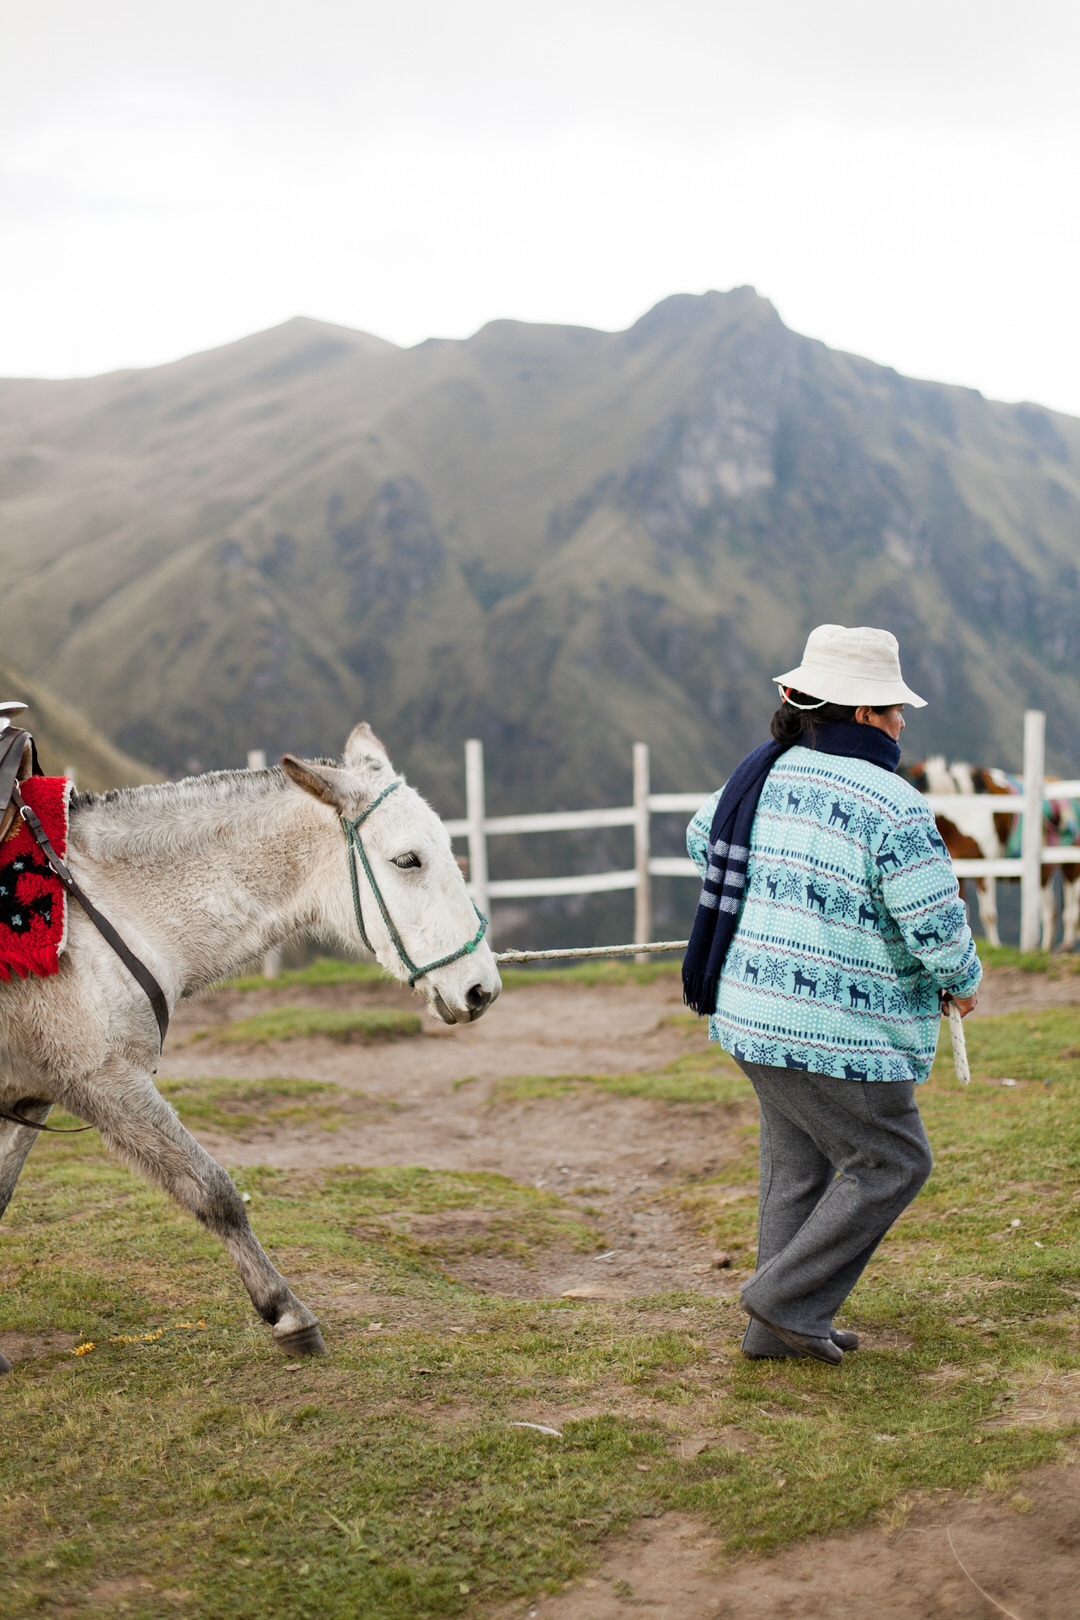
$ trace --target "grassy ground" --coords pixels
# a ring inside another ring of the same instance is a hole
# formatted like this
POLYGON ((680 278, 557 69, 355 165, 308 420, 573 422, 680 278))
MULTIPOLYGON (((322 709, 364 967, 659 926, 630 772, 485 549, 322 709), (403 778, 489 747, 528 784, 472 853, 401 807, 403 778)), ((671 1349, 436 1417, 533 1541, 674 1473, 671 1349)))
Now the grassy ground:
MULTIPOLYGON (((1014 1471, 1054 1457, 1075 1427, 1067 1414, 1038 1426, 1000 1424, 1034 1389, 1052 1401, 1080 1375, 1077 1245, 1080 1226, 1080 1020, 1074 1010, 972 1022, 968 1037, 975 1083, 961 1091, 945 1051, 922 1101, 937 1160, 932 1182, 876 1255, 846 1318, 878 1344, 848 1358, 839 1372, 811 1362, 746 1363, 735 1353, 742 1317, 735 1302, 679 1294, 623 1302, 551 1300, 521 1304, 473 1293, 452 1281, 463 1230, 448 1217, 472 1211, 483 1244, 520 1257, 552 1244, 588 1249, 605 1241, 595 1218, 547 1193, 495 1176, 402 1169, 237 1172, 262 1241, 324 1318, 331 1355, 293 1367, 254 1320, 220 1248, 164 1199, 104 1158, 93 1135, 53 1139, 35 1149, 5 1224, 0 1259, 6 1330, 53 1337, 0 1384, 5 1413, 0 1463, 0 1588, 10 1620, 77 1603, 79 1615, 196 1616, 405 1620, 481 1613, 489 1603, 574 1578, 611 1531, 675 1507, 712 1523, 728 1549, 763 1548, 881 1517, 896 1521, 911 1503, 939 1491, 1009 1490, 1014 1471), (512 1426, 540 1413, 561 1437, 512 1426)), ((723 1061, 698 1052, 654 1076, 524 1078, 502 1088, 510 1100, 568 1085, 653 1095, 668 1103, 717 1101, 745 1139, 742 1160, 717 1179, 675 1185, 669 1196, 684 1215, 737 1254, 752 1254, 756 1172, 746 1083, 723 1061)), ((193 1120, 237 1107, 235 1085, 183 1083, 174 1100, 193 1120)), ((341 1099, 323 1088, 262 1081, 268 1108, 335 1109, 341 1099)))
POLYGON ((215 1078, 159 1081, 159 1089, 177 1110, 186 1126, 196 1132, 207 1130, 226 1135, 246 1136, 256 1129, 264 1132, 280 1127, 316 1126, 331 1131, 374 1111, 386 1112, 396 1106, 385 1098, 376 1101, 356 1091, 345 1090, 330 1083, 289 1077, 274 1077, 250 1081, 215 1078))
POLYGON ((999 968, 1016 967, 1026 972, 1045 974, 1053 979, 1080 973, 1080 951, 1060 952, 1037 951, 1024 953, 1012 946, 990 947, 981 939, 978 943, 978 954, 985 968, 999 968))
MULTIPOLYGON (((650 984, 660 975, 680 972, 678 958, 658 957, 641 964, 631 959, 594 959, 546 968, 540 966, 502 967, 500 973, 504 988, 518 988, 547 983, 571 983, 589 986, 600 984, 650 984)), ((390 981, 390 976, 375 963, 320 958, 306 968, 285 972, 273 979, 252 975, 225 981, 226 986, 246 992, 286 988, 390 981)))
POLYGON ((343 1042, 354 1040, 372 1040, 421 1035, 422 1022, 419 1014, 405 1010, 380 1008, 348 1010, 283 1006, 258 1015, 199 1031, 192 1039, 197 1040, 211 1038, 216 1042, 256 1044, 320 1035, 343 1042))
POLYGON ((545 1076, 541 1075, 510 1076, 495 1083, 494 1096, 502 1101, 523 1101, 545 1096, 558 1096, 589 1087, 620 1096, 652 1097, 665 1102, 703 1103, 746 1102, 749 1091, 747 1081, 735 1064, 722 1053, 695 1051, 673 1062, 657 1073, 643 1073, 545 1076))
POLYGON ((284 971, 271 980, 261 975, 249 975, 223 981, 228 987, 246 992, 259 990, 360 983, 377 983, 389 977, 377 963, 331 958, 318 958, 315 962, 301 969, 284 971))

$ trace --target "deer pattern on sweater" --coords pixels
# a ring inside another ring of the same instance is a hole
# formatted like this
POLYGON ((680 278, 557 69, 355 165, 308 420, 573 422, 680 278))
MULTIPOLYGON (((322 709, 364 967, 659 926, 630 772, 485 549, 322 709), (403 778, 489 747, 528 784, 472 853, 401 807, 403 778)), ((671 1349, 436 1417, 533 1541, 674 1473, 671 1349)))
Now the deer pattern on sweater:
MULTIPOLYGON (((795 747, 779 757, 762 790, 753 827, 743 904, 719 985, 709 1036, 743 1060, 867 1081, 927 1080, 936 1049, 942 991, 966 997, 979 985, 981 970, 952 867, 936 840, 933 818, 920 795, 902 779, 869 762, 795 747)), ((687 850, 703 872, 717 793, 704 803, 687 830, 687 850)))

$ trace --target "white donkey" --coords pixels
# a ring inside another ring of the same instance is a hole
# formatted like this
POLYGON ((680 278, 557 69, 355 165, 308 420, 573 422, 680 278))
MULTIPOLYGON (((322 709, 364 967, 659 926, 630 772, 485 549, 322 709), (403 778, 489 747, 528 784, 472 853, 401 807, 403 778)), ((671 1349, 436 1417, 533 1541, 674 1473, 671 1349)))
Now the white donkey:
MULTIPOLYGON (((67 861, 73 876, 156 977, 171 1007, 302 931, 352 948, 359 930, 385 970, 417 987, 443 1022, 462 1025, 479 1017, 501 991, 499 974, 441 821, 417 793, 396 776, 385 751, 366 723, 350 733, 341 767, 284 756, 282 767, 256 772, 227 772, 74 800, 67 861), (350 881, 346 860, 360 860, 355 887, 350 881)), ((295 1297, 259 1245, 232 1179, 186 1130, 153 1083, 159 1056, 159 1032, 149 1000, 76 904, 69 901, 69 941, 56 976, 0 983, 0 1110, 42 1124, 56 1103, 93 1125, 117 1157, 166 1190, 226 1245, 257 1310, 286 1354, 323 1352, 317 1318, 295 1297)), ((6 1208, 37 1130, 0 1119, 0 1216, 6 1208)))

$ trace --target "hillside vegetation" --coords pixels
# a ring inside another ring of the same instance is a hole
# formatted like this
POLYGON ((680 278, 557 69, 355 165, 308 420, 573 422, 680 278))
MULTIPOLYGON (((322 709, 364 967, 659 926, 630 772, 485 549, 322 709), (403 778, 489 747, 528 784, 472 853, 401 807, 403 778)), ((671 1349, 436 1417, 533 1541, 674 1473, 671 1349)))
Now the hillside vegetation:
POLYGON ((21 700, 27 703, 27 710, 12 717, 12 723, 31 732, 35 740, 41 766, 47 775, 73 774, 81 790, 95 792, 157 780, 160 774, 128 756, 116 747, 77 709, 61 700, 38 682, 28 678, 5 659, 0 657, 0 701, 21 700))
POLYGON ((1080 767, 1080 422, 1034 406, 994 404, 972 390, 916 381, 790 332, 766 300, 747 289, 669 298, 623 333, 495 321, 466 341, 431 340, 407 351, 360 333, 303 319, 172 365, 80 381, 0 383, 0 550, 8 600, 6 650, 94 715, 117 744, 169 771, 242 763, 248 749, 336 752, 354 720, 369 718, 407 772, 447 815, 462 808, 461 741, 476 734, 487 742, 492 810, 625 801, 632 740, 648 740, 658 789, 713 783, 760 735, 773 701, 768 677, 795 662, 808 627, 823 620, 886 625, 901 637, 908 680, 932 702, 905 739, 914 756, 932 749, 1017 766, 1022 708, 1047 708, 1052 766, 1080 767))

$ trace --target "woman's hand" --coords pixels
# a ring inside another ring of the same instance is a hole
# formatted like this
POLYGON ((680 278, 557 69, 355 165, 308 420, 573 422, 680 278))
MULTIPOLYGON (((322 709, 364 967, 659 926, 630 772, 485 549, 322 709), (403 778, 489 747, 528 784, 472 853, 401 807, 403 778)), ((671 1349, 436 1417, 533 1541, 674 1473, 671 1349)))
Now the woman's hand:
POLYGON ((976 991, 969 997, 964 998, 954 997, 944 993, 942 997, 941 1013, 944 1018, 948 1016, 950 1003, 954 1003, 962 1018, 966 1017, 978 1005, 978 992, 976 991))

